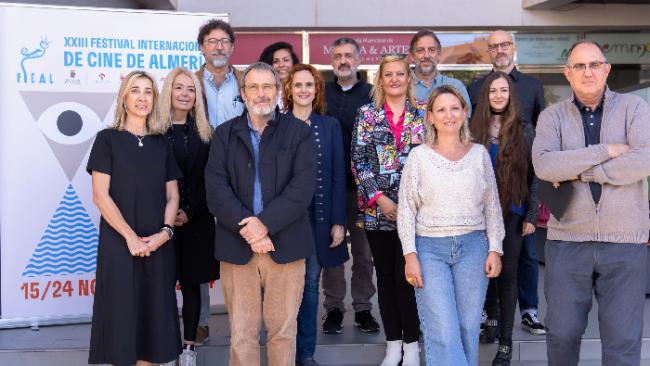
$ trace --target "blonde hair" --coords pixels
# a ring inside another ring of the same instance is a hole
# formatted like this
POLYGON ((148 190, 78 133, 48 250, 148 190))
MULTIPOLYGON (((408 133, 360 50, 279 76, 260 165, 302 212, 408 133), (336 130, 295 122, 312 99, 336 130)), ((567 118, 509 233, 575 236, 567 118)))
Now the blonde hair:
MULTIPOLYGON (((433 105, 438 97, 444 94, 450 94, 456 97, 460 102, 462 108, 467 114, 468 110, 468 106, 466 101, 457 89, 449 85, 441 85, 433 90, 428 99, 426 110, 425 125, 427 129, 428 136, 427 143, 432 147, 436 145, 437 139, 437 133, 434 125, 430 120, 430 116, 433 111, 433 105)), ((469 119, 467 115, 459 132, 459 137, 462 144, 467 145, 472 140, 469 128, 469 119)))
POLYGON ((406 97, 412 107, 416 105, 414 89, 414 78, 406 55, 386 55, 381 60, 378 71, 375 76, 374 83, 372 90, 372 97, 375 108, 378 109, 383 108, 385 101, 385 95, 382 87, 380 84, 385 65, 392 62, 398 62, 402 63, 404 67, 409 79, 407 88, 406 97))
POLYGON ((160 119, 166 131, 171 127, 172 123, 173 110, 171 98, 173 88, 173 84, 177 76, 183 74, 191 78, 195 87, 195 100, 194 105, 189 112, 194 119, 199 136, 207 144, 211 139, 213 130, 206 117, 202 88, 201 84, 195 74, 183 67, 175 67, 166 77, 161 91, 158 104, 160 119))
POLYGON ((154 135, 163 134, 166 132, 159 118, 157 107, 158 99, 158 92, 157 85, 154 78, 147 72, 140 70, 135 70, 126 75, 123 80, 118 91, 117 102, 114 121, 110 127, 119 130, 125 130, 124 124, 125 125, 127 117, 127 113, 125 105, 126 94, 128 93, 136 79, 145 78, 151 81, 152 85, 153 100, 152 101, 152 109, 146 120, 146 133, 154 135))

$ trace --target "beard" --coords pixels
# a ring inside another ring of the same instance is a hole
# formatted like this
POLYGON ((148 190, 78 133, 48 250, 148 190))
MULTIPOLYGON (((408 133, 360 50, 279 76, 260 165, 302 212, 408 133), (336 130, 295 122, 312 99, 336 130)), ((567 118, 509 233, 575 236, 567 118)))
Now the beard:
POLYGON ((219 68, 227 65, 229 60, 229 56, 225 52, 221 52, 217 51, 217 52, 212 53, 212 56, 222 56, 222 58, 213 57, 210 62, 215 68, 219 68))
POLYGON ((252 114, 256 116, 267 116, 272 114, 276 106, 272 103, 271 99, 267 97, 263 97, 246 103, 247 110, 252 114))
POLYGON ((495 59, 494 65, 498 68, 506 68, 510 66, 512 64, 513 60, 505 54, 499 54, 495 59))
POLYGON ((337 78, 346 78, 350 77, 353 73, 353 72, 352 68, 348 65, 344 65, 346 66, 339 66, 339 68, 335 69, 333 69, 333 72, 337 78))
POLYGON ((421 74, 425 75, 429 75, 433 74, 436 70, 436 63, 435 63, 431 60, 426 60, 432 63, 431 64, 430 66, 424 66, 421 64, 418 66, 417 67, 421 74))

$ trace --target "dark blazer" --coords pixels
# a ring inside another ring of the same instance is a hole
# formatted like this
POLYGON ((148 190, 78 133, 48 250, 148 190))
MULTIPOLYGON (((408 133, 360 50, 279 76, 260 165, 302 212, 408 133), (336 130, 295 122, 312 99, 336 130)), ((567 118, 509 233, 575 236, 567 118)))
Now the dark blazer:
MULTIPOLYGON (((316 156, 314 142, 309 126, 292 116, 276 112, 274 120, 270 120, 261 137, 260 148, 260 175, 262 192, 263 210, 257 217, 267 226, 275 251, 269 253, 276 263, 286 263, 305 258, 315 251, 307 209, 314 194, 316 184, 316 156)), ((219 260, 234 264, 247 264, 253 253, 248 243, 240 236, 238 223, 243 219, 253 215, 253 190, 255 175, 255 164, 246 110, 242 115, 224 123, 215 129, 205 174, 208 207, 217 220, 215 232, 215 257, 219 260)))
POLYGON ((346 225, 346 183, 343 141, 340 127, 338 122, 335 118, 312 113, 310 120, 316 147, 317 159, 316 191, 309 209, 309 215, 313 222, 314 235, 318 260, 323 267, 332 267, 340 265, 349 259, 348 249, 344 238, 344 243, 333 249, 329 248, 332 240, 331 235, 331 229, 333 224, 346 225))
MULTIPOLYGON (((198 133, 194 119, 188 116, 187 123, 187 131, 188 161, 187 168, 183 172, 183 177, 179 179, 180 208, 184 210, 189 218, 189 223, 175 228, 176 234, 173 240, 177 249, 178 277, 182 284, 198 284, 208 282, 219 278, 219 262, 214 259, 214 234, 215 226, 213 217, 207 208, 204 174, 209 152, 210 144, 202 141, 198 133)), ((169 141, 174 141, 171 127, 167 134, 169 141)))

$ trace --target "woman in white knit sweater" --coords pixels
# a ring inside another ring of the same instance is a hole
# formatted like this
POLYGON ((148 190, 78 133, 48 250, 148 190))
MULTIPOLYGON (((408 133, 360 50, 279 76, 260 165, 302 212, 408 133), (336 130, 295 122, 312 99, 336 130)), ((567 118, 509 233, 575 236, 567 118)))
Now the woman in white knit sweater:
POLYGON ((400 187, 397 223, 406 263, 405 268, 406 280, 415 287, 418 310, 424 336, 426 365, 478 365, 478 340, 482 308, 489 278, 497 277, 501 267, 502 241, 504 237, 504 227, 495 178, 489 154, 482 145, 471 143, 467 117, 467 104, 457 90, 449 86, 441 86, 433 91, 427 104, 426 123, 429 135, 428 143, 412 150, 403 171, 400 187))

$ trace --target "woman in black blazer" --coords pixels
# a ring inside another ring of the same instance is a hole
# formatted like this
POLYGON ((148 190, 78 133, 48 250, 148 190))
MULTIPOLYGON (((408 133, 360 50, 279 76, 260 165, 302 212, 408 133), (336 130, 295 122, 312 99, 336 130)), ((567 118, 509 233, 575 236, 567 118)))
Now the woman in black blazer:
POLYGON ((160 97, 160 117, 167 127, 167 136, 171 145, 177 162, 183 173, 183 178, 179 179, 180 204, 176 220, 174 241, 177 253, 177 277, 180 283, 183 299, 184 348, 179 360, 182 366, 194 366, 196 362, 196 353, 194 349, 201 305, 200 284, 219 279, 219 263, 214 256, 214 219, 207 208, 204 175, 213 130, 207 120, 202 98, 196 97, 202 95, 201 86, 194 74, 187 69, 178 67, 172 70, 165 80, 160 97))
POLYGON ((346 184, 343 142, 338 121, 334 117, 325 116, 324 83, 318 71, 310 65, 298 64, 291 69, 287 78, 283 83, 283 103, 287 108, 287 112, 310 125, 316 147, 317 159, 317 179, 316 190, 308 211, 316 247, 315 254, 306 258, 305 287, 298 317, 297 347, 296 358, 297 364, 315 365, 313 359, 317 330, 317 314, 320 274, 322 267, 331 267, 340 265, 349 259, 347 245, 342 245, 345 236, 344 225, 346 221, 346 184))

